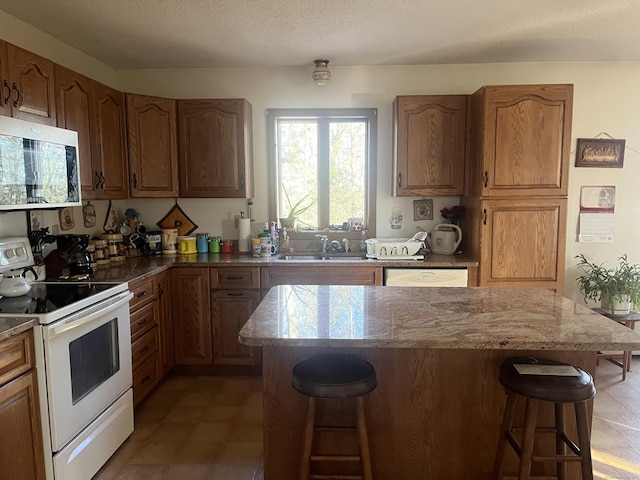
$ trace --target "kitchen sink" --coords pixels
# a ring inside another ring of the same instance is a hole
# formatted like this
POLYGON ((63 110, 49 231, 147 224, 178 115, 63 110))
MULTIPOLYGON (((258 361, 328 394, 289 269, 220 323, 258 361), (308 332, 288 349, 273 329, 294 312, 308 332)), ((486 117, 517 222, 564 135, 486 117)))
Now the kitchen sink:
POLYGON ((340 260, 361 260, 366 258, 365 253, 312 253, 289 253, 287 254, 281 254, 279 258, 283 260, 294 261, 316 261, 327 260, 331 261, 340 260))

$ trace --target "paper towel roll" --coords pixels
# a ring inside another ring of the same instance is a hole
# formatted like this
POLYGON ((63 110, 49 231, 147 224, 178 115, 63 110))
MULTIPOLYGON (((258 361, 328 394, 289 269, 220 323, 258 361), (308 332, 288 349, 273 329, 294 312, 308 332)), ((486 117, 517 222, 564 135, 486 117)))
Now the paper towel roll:
POLYGON ((251 219, 247 218, 239 218, 238 221, 238 228, 239 232, 238 237, 238 252, 250 252, 250 235, 251 219))

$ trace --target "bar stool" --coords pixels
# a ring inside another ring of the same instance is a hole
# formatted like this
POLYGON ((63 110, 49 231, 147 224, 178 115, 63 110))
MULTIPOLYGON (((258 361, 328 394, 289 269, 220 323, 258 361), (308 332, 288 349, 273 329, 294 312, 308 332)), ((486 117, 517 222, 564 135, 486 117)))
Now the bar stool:
POLYGON ((370 363, 354 357, 343 355, 318 355, 301 362, 294 366, 292 384, 295 389, 308 397, 304 441, 299 470, 299 480, 305 480, 315 478, 360 478, 364 480, 372 480, 368 439, 363 404, 363 396, 376 388, 377 382, 375 370, 370 363), (356 427, 321 426, 317 428, 315 422, 316 402, 318 398, 330 399, 345 398, 354 398, 356 405, 356 427), (312 446, 315 432, 321 428, 325 431, 347 431, 358 433, 359 455, 329 454, 312 454, 312 446), (361 465, 361 476, 341 476, 337 475, 321 476, 310 475, 311 462, 350 462, 359 461, 361 465))
POLYGON ((551 360, 528 357, 507 359, 501 366, 499 380, 508 393, 497 453, 495 460, 493 479, 498 480, 502 478, 503 465, 507 441, 519 458, 518 480, 527 480, 534 478, 530 474, 532 462, 556 462, 556 477, 561 480, 566 479, 566 462, 581 462, 582 480, 592 480, 593 476, 590 446, 590 436, 586 402, 595 395, 595 387, 591 375, 578 367, 551 360), (534 437, 536 432, 555 433, 555 447, 556 455, 533 455, 534 437), (536 421, 538 405, 540 400, 554 403, 555 423, 553 427, 536 427, 536 421), (579 445, 575 444, 565 433, 564 403, 574 404, 579 445), (525 368, 535 365, 551 373, 557 368, 573 369, 577 372, 576 376, 564 376, 544 374, 524 374, 515 368, 521 365, 525 368), (520 428, 513 426, 518 396, 525 398, 524 426, 520 428), (522 441, 520 446, 512 434, 513 430, 522 430, 522 441), (566 446, 574 453, 567 454, 566 446))

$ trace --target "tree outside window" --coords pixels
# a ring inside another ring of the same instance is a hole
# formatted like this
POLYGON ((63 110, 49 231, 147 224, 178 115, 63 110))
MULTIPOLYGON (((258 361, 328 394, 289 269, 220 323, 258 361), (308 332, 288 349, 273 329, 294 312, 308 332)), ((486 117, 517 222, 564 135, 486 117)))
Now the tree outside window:
POLYGON ((369 230, 374 226, 375 210, 375 153, 376 129, 376 109, 332 109, 294 110, 269 110, 268 115, 269 137, 272 173, 273 197, 271 216, 277 218, 296 216, 299 228, 312 231, 327 228, 338 230, 352 217, 361 217, 369 230))

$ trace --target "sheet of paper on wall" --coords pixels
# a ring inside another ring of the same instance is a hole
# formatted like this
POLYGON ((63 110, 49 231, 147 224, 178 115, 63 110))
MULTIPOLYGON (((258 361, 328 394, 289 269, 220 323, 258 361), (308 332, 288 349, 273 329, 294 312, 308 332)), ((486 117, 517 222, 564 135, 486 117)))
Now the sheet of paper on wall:
POLYGON ((579 214, 580 216, 579 227, 579 242, 613 242, 614 230, 614 213, 590 213, 584 212, 579 214))

